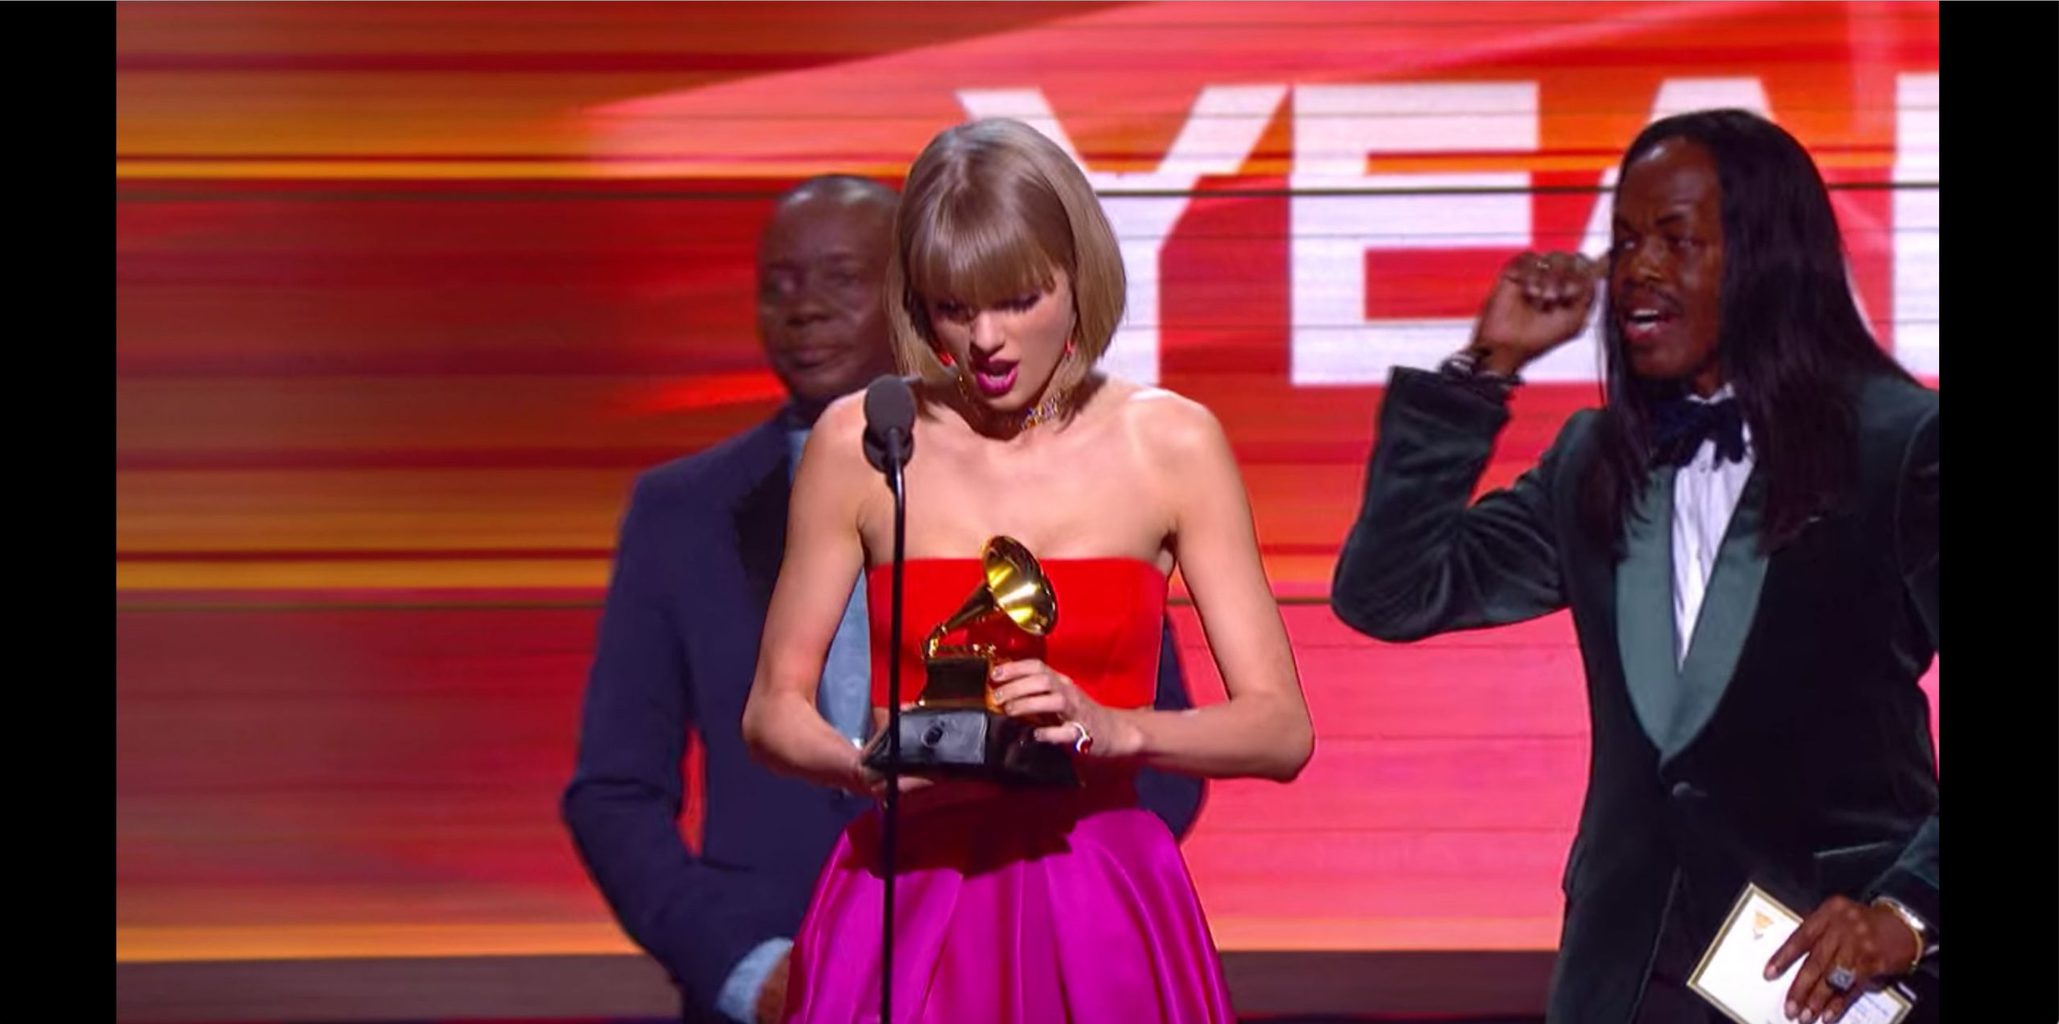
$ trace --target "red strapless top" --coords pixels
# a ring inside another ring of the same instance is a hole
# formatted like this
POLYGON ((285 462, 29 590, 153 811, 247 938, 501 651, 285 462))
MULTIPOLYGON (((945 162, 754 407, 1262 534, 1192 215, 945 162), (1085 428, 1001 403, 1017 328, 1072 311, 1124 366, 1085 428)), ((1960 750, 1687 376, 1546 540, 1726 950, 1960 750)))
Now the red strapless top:
MULTIPOLYGON (((971 640, 997 644, 1008 661, 1039 657, 1105 707, 1145 708, 1154 704, 1167 580, 1155 564, 1132 558, 1039 560, 1057 602, 1056 626, 1044 638, 1030 636, 1006 621, 982 630, 959 629, 944 639, 946 646, 971 640)), ((917 698, 925 681, 921 650, 930 631, 957 612, 983 578, 981 560, 969 559, 909 559, 905 564, 901 695, 904 706, 917 698)), ((892 586, 891 566, 871 566, 866 576, 872 659, 872 701, 875 707, 887 706, 892 586)))

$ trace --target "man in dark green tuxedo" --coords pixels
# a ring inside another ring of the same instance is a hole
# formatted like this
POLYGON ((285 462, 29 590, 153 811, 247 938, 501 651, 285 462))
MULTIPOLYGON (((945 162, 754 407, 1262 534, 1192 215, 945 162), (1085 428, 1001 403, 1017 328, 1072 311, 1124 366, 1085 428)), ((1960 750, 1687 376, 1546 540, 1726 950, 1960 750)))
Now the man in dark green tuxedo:
POLYGON ((1768 966, 1768 978, 1802 960, 1785 997, 1791 1019, 1832 1020, 1865 990, 1896 984, 1917 997, 1911 1020, 1936 1020, 1939 959, 1938 786, 1927 702, 1917 683, 1938 652, 1938 399, 1881 350, 1855 307, 1828 193, 1812 160, 1788 133, 1749 112, 1709 110, 1652 123, 1627 149, 1614 201, 1612 250, 1599 265, 1571 253, 1525 254, 1508 263, 1484 306, 1471 346, 1434 372, 1396 369, 1386 391, 1360 513, 1336 565, 1331 605, 1345 624, 1387 642, 1516 622, 1571 607, 1588 683, 1592 750, 1588 790, 1562 884, 1567 903, 1548 1013, 1554 1024, 1723 1020, 1686 982, 1748 881, 1806 917, 1768 966), (1605 273, 1605 403, 1573 415, 1539 463, 1509 487, 1471 501, 1525 364, 1579 333, 1605 273))

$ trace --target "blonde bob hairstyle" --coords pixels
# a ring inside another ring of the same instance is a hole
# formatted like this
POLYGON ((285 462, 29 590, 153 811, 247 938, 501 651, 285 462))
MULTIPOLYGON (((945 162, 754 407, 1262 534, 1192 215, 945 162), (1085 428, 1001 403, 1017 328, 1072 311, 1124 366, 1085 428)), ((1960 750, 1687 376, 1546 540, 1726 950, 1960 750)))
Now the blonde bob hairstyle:
MULTIPOLYGON (((885 275, 884 302, 896 358, 903 373, 914 373, 933 384, 951 384, 955 372, 940 361, 927 306, 931 299, 950 299, 975 310, 1054 287, 1060 268, 1071 281, 1076 355, 1059 370, 1082 378, 1107 350, 1125 309, 1126 280, 1116 238, 1082 171, 1058 146, 1023 123, 1007 119, 983 119, 960 124, 937 135, 910 167, 894 222, 894 245, 885 275)), ((1078 381, 1053 381, 1053 386, 1068 386, 1078 381)))

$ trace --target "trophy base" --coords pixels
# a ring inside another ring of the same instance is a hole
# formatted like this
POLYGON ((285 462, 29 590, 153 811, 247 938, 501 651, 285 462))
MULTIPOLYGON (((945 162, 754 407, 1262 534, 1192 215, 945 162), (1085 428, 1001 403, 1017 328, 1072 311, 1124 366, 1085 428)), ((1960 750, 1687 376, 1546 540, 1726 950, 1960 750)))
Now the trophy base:
MULTIPOLYGON (((1077 786, 1079 782, 1069 753, 1063 746, 1036 741, 1032 724, 975 708, 916 708, 903 711, 900 716, 899 770, 904 773, 935 777, 974 779, 1015 786, 1077 786)), ((887 734, 884 730, 867 745, 862 756, 866 768, 884 772, 889 764, 887 734)))

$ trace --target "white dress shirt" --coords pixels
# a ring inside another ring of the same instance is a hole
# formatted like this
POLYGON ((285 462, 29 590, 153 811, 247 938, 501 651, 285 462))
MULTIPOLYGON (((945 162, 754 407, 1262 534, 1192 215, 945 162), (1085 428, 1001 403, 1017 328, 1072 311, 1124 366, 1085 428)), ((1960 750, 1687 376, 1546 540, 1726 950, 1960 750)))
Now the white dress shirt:
MULTIPOLYGON (((1745 455, 1740 462, 1719 461, 1714 440, 1704 440, 1688 464, 1680 468, 1675 475, 1671 532, 1673 572, 1673 606, 1676 625, 1676 664, 1684 663, 1721 544, 1756 457, 1748 424, 1744 429, 1745 455)), ((1727 383, 1710 398, 1689 395, 1689 401, 1709 403, 1735 396, 1727 383)))

